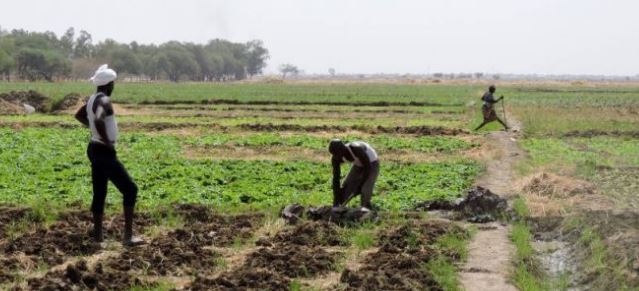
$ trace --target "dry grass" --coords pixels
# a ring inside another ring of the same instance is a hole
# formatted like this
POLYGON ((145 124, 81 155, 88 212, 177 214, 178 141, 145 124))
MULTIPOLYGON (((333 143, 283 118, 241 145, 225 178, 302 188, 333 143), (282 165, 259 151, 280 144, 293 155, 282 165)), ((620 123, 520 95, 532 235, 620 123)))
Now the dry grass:
POLYGON ((524 199, 529 209, 532 216, 549 216, 566 215, 574 211, 600 210, 613 209, 614 203, 607 197, 599 194, 595 186, 591 183, 571 177, 558 175, 544 172, 542 172, 522 178, 515 183, 516 187, 524 199))

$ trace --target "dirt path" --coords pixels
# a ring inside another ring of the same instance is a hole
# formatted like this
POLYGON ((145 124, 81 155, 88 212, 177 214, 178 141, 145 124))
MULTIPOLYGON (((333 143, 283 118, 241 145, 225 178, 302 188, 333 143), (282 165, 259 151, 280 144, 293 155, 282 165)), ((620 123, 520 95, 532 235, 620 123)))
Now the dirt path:
MULTIPOLYGON (((478 232, 469 245, 469 257, 460 275, 461 282, 464 289, 469 291, 502 290, 518 290, 508 281, 511 273, 511 259, 515 251, 509 237, 510 227, 497 222, 486 225, 481 225, 478 232)), ((513 194, 514 169, 515 163, 523 155, 523 151, 519 148, 516 141, 519 136, 521 126, 517 121, 509 120, 514 131, 507 132, 501 131, 488 134, 487 139, 491 141, 491 145, 495 150, 495 156, 488 162, 486 172, 475 184, 484 187, 505 198, 512 198, 513 194)))

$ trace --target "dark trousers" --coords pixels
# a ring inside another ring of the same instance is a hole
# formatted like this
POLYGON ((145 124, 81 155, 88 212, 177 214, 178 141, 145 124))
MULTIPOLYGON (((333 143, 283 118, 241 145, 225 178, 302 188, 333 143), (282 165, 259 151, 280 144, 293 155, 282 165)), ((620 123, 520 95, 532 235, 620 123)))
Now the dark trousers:
POLYGON ((136 202, 138 189, 136 185, 131 178, 123 165, 117 158, 116 150, 111 147, 102 144, 91 142, 87 149, 87 154, 91 163, 93 191, 93 200, 91 209, 93 213, 100 214, 104 212, 104 208, 107 191, 108 181, 111 181, 123 195, 123 203, 124 207, 134 207, 136 202))

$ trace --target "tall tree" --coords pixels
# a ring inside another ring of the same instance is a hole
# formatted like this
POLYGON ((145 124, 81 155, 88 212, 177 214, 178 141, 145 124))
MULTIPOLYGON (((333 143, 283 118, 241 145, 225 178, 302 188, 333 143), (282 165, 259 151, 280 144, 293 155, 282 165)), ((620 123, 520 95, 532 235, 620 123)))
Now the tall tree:
POLYGON ((67 58, 69 58, 73 57, 74 49, 74 41, 75 31, 73 27, 70 27, 64 34, 60 39, 60 43, 62 51, 67 58))
POLYGON ((93 45, 92 44, 92 35, 87 32, 83 30, 81 30, 79 35, 76 40, 74 48, 74 57, 79 58, 84 58, 91 57, 91 53, 93 45))
POLYGON ((266 67, 266 60, 270 57, 267 49, 263 47, 263 42, 259 40, 254 40, 246 43, 248 56, 247 62, 247 66, 246 71, 249 76, 253 76, 262 73, 263 68, 266 67))

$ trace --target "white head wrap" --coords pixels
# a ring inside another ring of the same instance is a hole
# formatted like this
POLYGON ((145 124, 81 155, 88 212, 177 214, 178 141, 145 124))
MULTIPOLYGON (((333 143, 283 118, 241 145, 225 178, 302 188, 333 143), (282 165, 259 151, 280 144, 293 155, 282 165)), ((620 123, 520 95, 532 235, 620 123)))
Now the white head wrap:
POLYGON ((98 86, 102 86, 107 84, 117 79, 117 73, 113 70, 109 68, 107 64, 104 64, 98 68, 93 77, 90 79, 94 85, 98 86))

